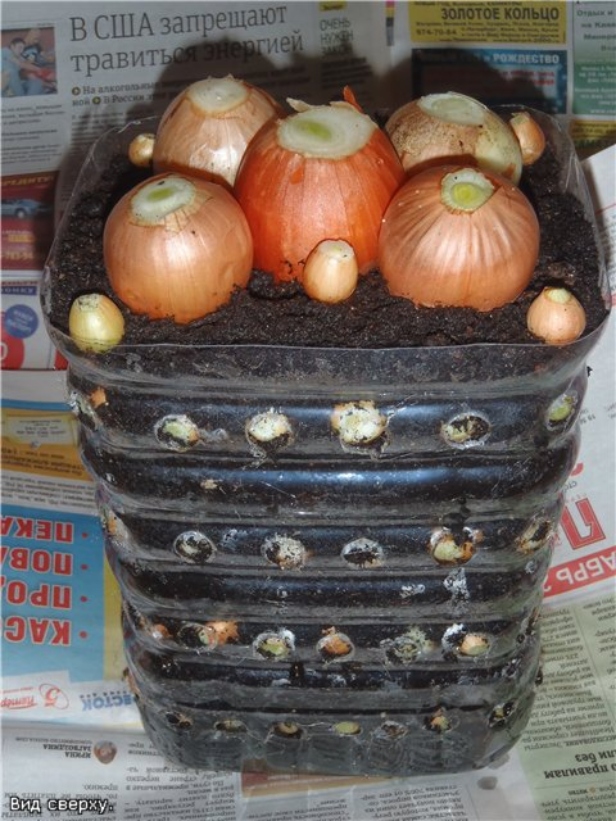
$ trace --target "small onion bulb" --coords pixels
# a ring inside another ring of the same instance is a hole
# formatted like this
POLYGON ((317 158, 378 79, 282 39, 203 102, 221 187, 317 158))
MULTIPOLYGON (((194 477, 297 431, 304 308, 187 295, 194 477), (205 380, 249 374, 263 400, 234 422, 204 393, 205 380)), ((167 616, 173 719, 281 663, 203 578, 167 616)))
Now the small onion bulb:
POLYGON ((159 124, 153 149, 153 166, 155 172, 172 171, 195 175, 232 187, 244 152, 257 131, 268 121, 283 114, 280 105, 264 90, 231 76, 221 78, 212 77, 192 83, 175 97, 164 112, 159 124))
POLYGON ((379 266, 391 292, 424 306, 470 307, 480 311, 488 311, 512 301, 522 292, 531 279, 539 252, 539 223, 530 202, 518 188, 501 176, 474 168, 445 166, 429 168, 411 177, 395 194, 384 215, 379 240, 379 266))
POLYGON ((474 98, 454 92, 427 95, 411 101, 397 109, 388 120, 385 127, 406 171, 412 173, 432 165, 476 162, 479 167, 500 174, 517 184, 522 173, 522 159, 520 147, 512 128, 499 116, 474 98))
POLYGON ((533 335, 552 345, 562 345, 572 342, 581 336, 586 325, 586 318, 584 308, 576 297, 564 287, 546 287, 531 304, 527 313, 527 327, 533 335))
POLYGON ((114 292, 134 312, 155 319, 170 317, 180 325, 202 317, 229 301, 234 289, 246 286, 252 267, 253 245, 249 227, 240 206, 230 193, 219 184, 171 173, 152 177, 133 188, 114 206, 105 225, 103 237, 104 258, 108 276, 114 292))
POLYGON ((537 161, 543 153, 546 145, 546 139, 542 128, 532 116, 526 111, 521 111, 513 115, 510 119, 509 123, 519 142, 522 155, 522 161, 525 166, 530 165, 537 161))
POLYGON ((95 293, 89 293, 77 297, 71 305, 69 313, 69 334, 79 349, 85 352, 104 353, 118 345, 124 336, 125 323, 121 311, 111 299, 103 294, 95 293))
POLYGON ((153 152, 156 137, 154 133, 142 133, 133 138, 128 148, 128 156, 131 163, 137 167, 148 168, 152 163, 153 152))
POLYGON ((334 240, 330 239, 321 241, 310 253, 305 264, 303 274, 303 288, 310 298, 327 303, 336 303, 347 299, 355 290, 358 280, 358 268, 356 256, 351 245, 343 240, 334 240))

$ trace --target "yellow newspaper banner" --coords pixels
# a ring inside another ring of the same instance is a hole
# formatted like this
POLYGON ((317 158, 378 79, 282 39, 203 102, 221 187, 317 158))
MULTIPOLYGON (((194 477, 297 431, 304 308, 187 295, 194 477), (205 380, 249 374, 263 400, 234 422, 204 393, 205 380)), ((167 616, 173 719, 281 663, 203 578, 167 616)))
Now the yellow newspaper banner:
POLYGON ((408 7, 410 32, 412 41, 427 43, 499 43, 532 44, 539 43, 546 45, 562 44, 566 41, 567 19, 567 3, 560 0, 549 2, 526 0, 511 2, 507 0, 487 2, 465 2, 457 0, 453 2, 409 2, 408 7))
POLYGON ((28 473, 34 475, 85 481, 89 481, 89 475, 82 464, 77 447, 77 432, 75 420, 70 411, 35 411, 30 409, 2 408, 2 469, 28 473))
POLYGON ((593 153, 608 147, 616 142, 616 123, 612 121, 572 120, 569 127, 570 134, 581 157, 585 156, 586 152, 593 153))

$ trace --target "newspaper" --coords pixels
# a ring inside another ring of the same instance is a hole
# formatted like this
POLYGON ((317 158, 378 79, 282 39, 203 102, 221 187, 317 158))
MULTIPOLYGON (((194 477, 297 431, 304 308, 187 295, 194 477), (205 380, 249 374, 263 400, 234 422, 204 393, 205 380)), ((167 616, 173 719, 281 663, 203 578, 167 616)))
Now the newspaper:
POLYGON ((185 819, 268 821, 508 821, 611 821, 616 815, 616 596, 616 526, 615 513, 616 437, 615 316, 589 359, 590 379, 582 417, 582 448, 567 487, 567 501, 546 586, 543 622, 544 678, 527 731, 508 757, 488 768, 466 774, 403 779, 355 778, 191 771, 172 766, 154 750, 144 733, 132 694, 125 681, 117 586, 103 560, 102 536, 90 482, 78 456, 76 423, 66 403, 62 365, 45 334, 38 302, 39 275, 54 224, 88 144, 106 128, 160 110, 189 82, 209 74, 232 73, 262 85, 279 97, 300 96, 310 102, 326 101, 348 83, 366 109, 388 108, 427 91, 455 88, 495 104, 516 101, 546 110, 565 120, 583 157, 616 294, 616 149, 608 147, 614 139, 615 81, 616 12, 610 3, 513 2, 367 3, 50 3, 5 2, 2 8, 3 85, 2 344, 2 537, 0 576, 2 619, 0 714, 2 718, 2 818, 115 818, 119 821, 185 819), (14 92, 4 90, 4 51, 16 37, 35 47, 40 71, 14 92))

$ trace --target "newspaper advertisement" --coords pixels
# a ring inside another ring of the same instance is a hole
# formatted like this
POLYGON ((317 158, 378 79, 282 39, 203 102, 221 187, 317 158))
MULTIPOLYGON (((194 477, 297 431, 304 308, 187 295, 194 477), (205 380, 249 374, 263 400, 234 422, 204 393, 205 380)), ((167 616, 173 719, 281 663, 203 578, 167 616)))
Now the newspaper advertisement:
POLYGON ((160 113, 185 84, 208 75, 231 73, 261 85, 278 97, 296 96, 313 103, 327 101, 348 83, 367 110, 386 109, 424 93, 455 88, 492 104, 515 101, 547 111, 565 120, 582 155, 595 205, 614 294, 616 282, 616 103, 616 11, 610 2, 379 2, 197 3, 5 2, 2 11, 3 84, 2 335, 2 541, 0 552, 2 615, 0 715, 2 719, 1 818, 203 819, 214 821, 439 821, 611 821, 616 815, 616 521, 615 512, 616 438, 615 315, 589 361, 589 385, 582 417, 582 448, 567 487, 566 504, 545 589, 543 678, 529 726, 507 758, 485 769, 457 775, 396 779, 191 771, 172 766, 157 753, 143 731, 131 689, 124 676, 119 592, 105 561, 93 487, 78 455, 76 421, 66 402, 64 364, 47 339, 39 307, 39 280, 55 222, 87 146, 105 129, 145 114, 160 113), (15 45, 24 61, 4 70, 15 45))

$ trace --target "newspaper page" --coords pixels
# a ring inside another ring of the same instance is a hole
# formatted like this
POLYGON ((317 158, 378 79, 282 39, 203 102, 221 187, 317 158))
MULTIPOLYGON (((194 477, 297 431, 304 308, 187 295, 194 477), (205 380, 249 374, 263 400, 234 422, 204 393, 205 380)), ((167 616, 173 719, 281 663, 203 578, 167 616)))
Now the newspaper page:
POLYGON ((613 3, 606 2, 459 2, 423 2, 395 3, 394 66, 402 65, 410 50, 414 96, 450 90, 455 76, 455 89, 478 98, 491 105, 507 102, 523 104, 543 110, 567 122, 580 152, 596 152, 614 143, 615 32, 613 3))

